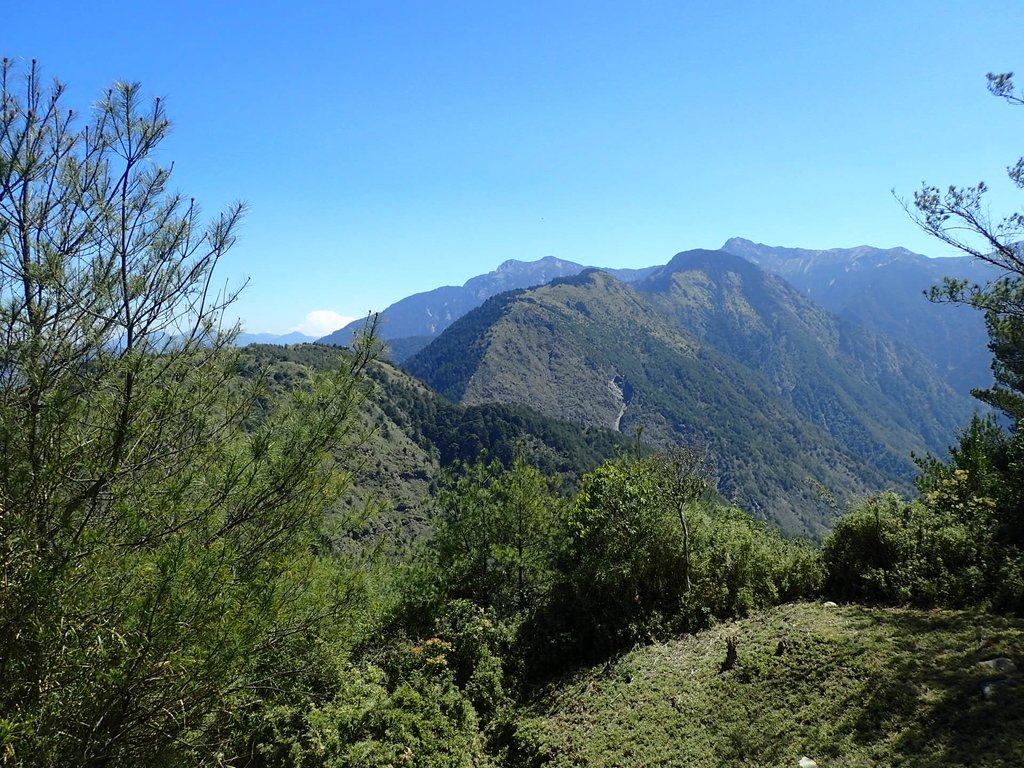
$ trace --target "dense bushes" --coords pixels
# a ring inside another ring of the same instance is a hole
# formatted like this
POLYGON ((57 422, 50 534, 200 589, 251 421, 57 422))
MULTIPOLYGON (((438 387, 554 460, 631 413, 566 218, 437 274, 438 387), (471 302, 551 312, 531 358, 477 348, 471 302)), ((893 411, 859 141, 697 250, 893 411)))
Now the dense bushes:
POLYGON ((717 501, 710 472, 693 454, 683 451, 669 455, 619 458, 584 476, 577 497, 570 504, 557 495, 549 480, 520 461, 507 471, 496 464, 471 466, 450 480, 440 494, 433 535, 406 582, 406 596, 398 612, 407 631, 423 635, 436 634, 452 644, 460 661, 456 676, 487 719, 503 696, 516 691, 518 686, 671 632, 693 631, 762 606, 816 594, 823 579, 819 553, 808 544, 784 540, 776 531, 717 501))
POLYGON ((829 586, 837 595, 852 599, 915 604, 926 606, 941 604, 962 606, 972 603, 987 592, 983 545, 978 540, 971 526, 940 510, 935 510, 918 501, 906 502, 894 494, 888 493, 865 501, 839 521, 825 546, 825 558, 829 572, 829 586))
POLYGON ((822 582, 819 554, 809 545, 783 540, 778 533, 744 513, 710 499, 710 478, 691 462, 692 473, 679 473, 679 455, 620 460, 605 465, 586 477, 567 518, 558 580, 550 603, 535 616, 530 635, 550 645, 534 660, 549 667, 594 659, 671 632, 692 631, 782 600, 815 595, 822 582))
POLYGON ((975 419, 952 451, 948 465, 932 458, 921 461, 922 472, 918 480, 919 498, 908 503, 891 493, 868 499, 840 520, 825 545, 824 556, 829 574, 829 588, 841 597, 924 606, 982 606, 1003 611, 1024 612, 1024 552, 1020 551, 1019 464, 1012 456, 1019 437, 1005 435, 992 420, 975 419))
MULTIPOLYGON (((927 498, 908 502, 891 493, 868 499, 840 520, 825 545, 824 557, 828 574, 828 589, 838 597, 887 603, 955 607, 977 606, 1020 613, 1024 608, 1024 557, 1019 549, 1000 540, 993 525, 995 500, 983 497, 969 499, 952 510, 927 498)), ((952 482, 966 481, 966 474, 957 469, 950 478, 952 482)))
POLYGON ((506 472, 498 462, 467 465, 451 476, 438 494, 433 536, 430 548, 436 570, 434 575, 447 598, 465 598, 505 616, 521 614, 543 597, 552 579, 552 543, 557 537, 564 504, 555 491, 555 482, 527 464, 521 457, 506 472))
POLYGON ((434 768, 461 768, 479 764, 480 749, 478 723, 472 704, 455 684, 449 662, 450 644, 435 637, 418 644, 396 643, 375 663, 353 664, 337 660, 278 695, 253 712, 233 729, 242 741, 234 746, 235 761, 229 764, 258 768, 285 766, 292 768, 355 768, 412 765, 434 768))

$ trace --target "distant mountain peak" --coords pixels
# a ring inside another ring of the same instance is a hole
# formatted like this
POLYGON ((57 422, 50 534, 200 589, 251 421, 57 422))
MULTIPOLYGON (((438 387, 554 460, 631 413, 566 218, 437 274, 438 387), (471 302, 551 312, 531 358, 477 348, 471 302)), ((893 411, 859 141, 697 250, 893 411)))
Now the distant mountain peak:
MULTIPOLYGON (((454 321, 492 296, 511 290, 521 289, 547 283, 556 278, 579 273, 585 266, 549 256, 533 261, 508 259, 491 272, 470 278, 461 286, 445 286, 404 298, 386 308, 381 314, 380 336, 385 339, 418 338, 423 342, 441 332, 454 321)), ((324 343, 345 345, 351 343, 355 329, 362 326, 358 320, 320 340, 324 343)))
POLYGON ((733 237, 728 239, 722 247, 722 250, 729 250, 730 245, 747 247, 760 245, 764 248, 763 244, 758 244, 745 238, 737 237, 733 237))
POLYGON ((540 259, 532 261, 528 261, 513 259, 506 260, 494 270, 495 273, 508 272, 520 273, 530 271, 539 267, 544 268, 581 268, 579 265, 549 255, 540 259))
POLYGON ((670 290, 675 274, 696 271, 701 271, 711 275, 723 275, 727 273, 734 273, 742 276, 746 279, 753 277, 763 278, 762 270, 742 257, 723 250, 714 251, 705 249, 695 249, 678 253, 664 266, 654 271, 644 280, 636 284, 645 290, 663 291, 670 290))
POLYGON ((286 334, 279 334, 255 332, 243 332, 238 335, 234 341, 235 346, 245 346, 252 344, 287 345, 307 343, 316 341, 316 337, 307 335, 297 331, 293 331, 286 334))
POLYGON ((902 247, 882 248, 866 245, 862 245, 846 248, 812 249, 772 246, 739 237, 732 237, 726 241, 721 250, 756 261, 767 253, 781 260, 805 260, 854 262, 864 257, 879 258, 890 261, 901 258, 911 258, 915 259, 928 258, 902 247))
POLYGON ((689 269, 696 265, 726 265, 736 269, 751 266, 749 262, 737 255, 724 249, 722 250, 694 249, 677 253, 668 263, 664 269, 671 271, 682 269, 689 269))

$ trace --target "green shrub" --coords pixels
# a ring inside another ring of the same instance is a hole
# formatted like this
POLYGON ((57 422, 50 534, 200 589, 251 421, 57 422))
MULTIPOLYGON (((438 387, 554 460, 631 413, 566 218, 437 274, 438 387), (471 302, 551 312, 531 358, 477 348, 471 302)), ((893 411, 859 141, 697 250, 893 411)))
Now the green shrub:
POLYGON ((520 615, 542 600, 552 581, 555 541, 564 503, 555 491, 556 480, 541 473, 519 456, 507 470, 498 461, 461 466, 446 478, 437 498, 437 508, 432 519, 433 533, 426 546, 426 555, 422 564, 426 572, 418 575, 419 580, 430 584, 429 590, 440 601, 464 599, 491 610, 502 620, 520 615))
POLYGON ((353 666, 342 662, 335 671, 328 692, 304 697, 293 695, 269 704, 245 719, 237 729, 246 746, 237 750, 237 757, 227 764, 258 768, 384 768, 404 765, 443 768, 477 765, 479 756, 477 719, 473 707, 454 682, 449 662, 450 644, 436 637, 416 645, 407 643, 393 648, 386 658, 387 669, 374 665, 353 666))
POLYGON ((917 501, 905 502, 892 492, 865 501, 838 522, 824 547, 829 590, 845 598, 927 606, 940 605, 961 606, 989 600, 992 593, 992 551, 990 533, 983 523, 988 503, 985 499, 972 499, 958 514, 917 501))
POLYGON ((468 601, 460 600, 449 603, 437 621, 437 635, 450 644, 448 659, 455 683, 461 688, 482 720, 487 722, 507 700, 503 657, 509 652, 511 627, 500 625, 489 616, 485 610, 468 601))
POLYGON ((819 554, 808 544, 784 540, 778 533, 739 510, 722 506, 709 497, 710 482, 694 482, 672 457, 654 456, 640 459, 630 458, 608 463, 583 478, 579 494, 567 517, 566 547, 551 600, 532 616, 523 634, 533 663, 531 674, 549 674, 567 666, 609 656, 633 644, 680 631, 692 631, 779 601, 817 595, 824 578, 819 554))

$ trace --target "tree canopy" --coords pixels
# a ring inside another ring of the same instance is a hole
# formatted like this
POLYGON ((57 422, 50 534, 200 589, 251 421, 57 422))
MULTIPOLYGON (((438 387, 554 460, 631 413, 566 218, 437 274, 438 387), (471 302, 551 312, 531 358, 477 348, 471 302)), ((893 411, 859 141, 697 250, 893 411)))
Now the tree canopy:
POLYGON ((362 371, 371 353, 365 344, 332 373, 271 403, 261 396, 265 381, 238 378, 224 313, 236 294, 215 287, 214 268, 234 242, 244 207, 237 203, 204 223, 197 202, 170 189, 171 170, 153 156, 170 128, 162 100, 144 101, 138 83, 116 83, 84 117, 68 108, 62 83, 45 84, 34 61, 24 72, 6 58, 0 64, 0 588, 0 762, 30 765, 173 765, 185 755, 208 762, 247 707, 312 662, 331 622, 354 592, 353 575, 314 554, 323 547, 323 511, 345 484, 329 454, 352 440, 362 371))
MULTIPOLYGON (((974 416, 945 461, 932 457, 919 458, 918 499, 909 504, 890 494, 866 501, 837 524, 824 551, 832 588, 845 596, 924 605, 983 606, 1020 613, 1024 610, 1024 440, 1020 429, 1024 411, 1024 210, 994 220, 989 213, 986 183, 966 187, 925 185, 914 197, 911 215, 928 234, 1000 270, 997 278, 984 286, 950 278, 930 292, 932 300, 967 304, 985 313, 995 384, 973 394, 1003 415, 974 416)), ((1014 86, 1012 73, 987 75, 990 92, 1016 106, 1024 103, 1014 86)), ((1023 157, 1006 169, 1016 187, 1024 190, 1024 161, 1023 157)))
MULTIPOLYGON (((926 185, 914 195, 913 205, 908 211, 923 230, 945 243, 998 269, 999 277, 988 284, 980 285, 961 280, 948 279, 930 292, 934 300, 968 304, 984 312, 993 356, 994 387, 974 392, 978 398, 1006 414, 1013 421, 1014 429, 1024 416, 1024 209, 996 219, 989 213, 988 186, 982 181, 975 185, 963 187, 951 185, 944 190, 932 185, 926 185)), ((1012 73, 991 74, 987 75, 989 92, 1013 105, 1024 106, 1024 98, 1016 90, 1012 73)), ((1006 168, 1008 177, 1018 189, 1024 189, 1024 156, 1006 168)))

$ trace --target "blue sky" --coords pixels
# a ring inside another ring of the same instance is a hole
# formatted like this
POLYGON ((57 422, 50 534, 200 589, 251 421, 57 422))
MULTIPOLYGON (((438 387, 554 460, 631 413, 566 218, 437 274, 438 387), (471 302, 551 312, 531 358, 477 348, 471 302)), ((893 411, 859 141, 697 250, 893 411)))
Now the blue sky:
POLYGON ((71 102, 83 109, 114 79, 141 80, 145 93, 165 97, 175 131, 160 149, 160 162, 174 162, 177 187, 201 201, 209 214, 240 198, 251 207, 239 242, 222 263, 221 277, 233 285, 250 280, 235 309, 249 331, 328 330, 343 317, 361 316, 415 292, 462 282, 509 259, 533 260, 549 255, 588 264, 629 268, 664 263, 679 250, 720 247, 730 236, 795 247, 903 246, 934 256, 951 254, 916 230, 889 191, 910 195, 922 183, 991 183, 994 204, 1016 202, 1004 170, 1020 155, 1023 113, 986 93, 984 74, 1024 68, 1024 2, 730 2, 430 1, 90 3, 60 1, 5 7, 0 54, 41 61, 45 73, 69 84, 71 102))

